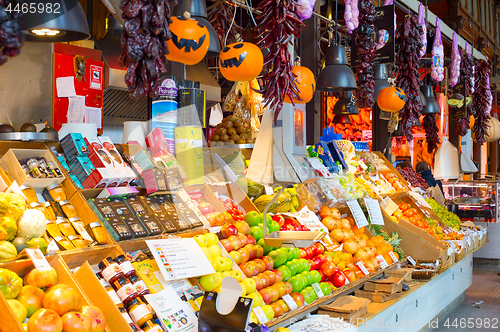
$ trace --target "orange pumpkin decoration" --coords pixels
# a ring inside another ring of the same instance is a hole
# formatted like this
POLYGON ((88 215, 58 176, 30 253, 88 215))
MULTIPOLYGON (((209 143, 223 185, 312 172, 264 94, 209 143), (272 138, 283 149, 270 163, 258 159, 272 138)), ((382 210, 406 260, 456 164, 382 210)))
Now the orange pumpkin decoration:
POLYGON ((226 46, 219 54, 219 69, 222 75, 229 81, 250 81, 257 77, 262 72, 264 60, 262 52, 259 47, 254 44, 246 42, 238 42, 226 46))
POLYGON ((209 48, 210 40, 208 29, 201 23, 188 17, 179 16, 177 17, 172 17, 172 23, 168 26, 173 36, 167 42, 169 53, 166 57, 168 60, 190 65, 198 64, 205 56, 209 48))
POLYGON ((405 94, 403 90, 397 87, 388 87, 380 90, 377 98, 377 102, 380 109, 384 111, 391 112, 397 112, 403 108, 405 104, 405 94))
MULTIPOLYGON (((301 100, 294 99, 295 104, 304 104, 310 101, 313 97, 316 85, 314 75, 310 69, 306 67, 300 66, 294 66, 292 71, 296 76, 296 83, 299 90, 299 97, 301 100)), ((284 102, 287 103, 292 103, 289 97, 285 95, 284 102)))

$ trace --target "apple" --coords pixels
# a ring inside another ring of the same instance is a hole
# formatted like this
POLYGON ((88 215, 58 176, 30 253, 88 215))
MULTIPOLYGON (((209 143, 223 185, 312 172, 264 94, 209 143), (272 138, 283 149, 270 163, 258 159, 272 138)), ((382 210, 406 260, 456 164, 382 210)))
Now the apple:
MULTIPOLYGON (((289 308, 288 306, 284 300, 281 299, 279 300, 275 303, 280 305, 283 312, 284 313, 285 313, 291 310, 289 308)), ((281 331, 279 327, 276 331, 277 332, 286 332, 282 330, 281 331)), ((290 330, 287 331, 290 332, 290 330)))
POLYGON ((240 268, 244 274, 248 277, 254 276, 257 275, 258 271, 258 267, 254 262, 250 261, 245 263, 244 262, 241 266, 240 264, 240 268))
MULTIPOLYGON (((246 278, 248 279, 252 279, 254 282, 256 286, 255 286, 257 291, 261 291, 260 290, 265 287, 264 286, 262 279, 258 276, 253 276, 250 278, 246 278)), ((244 280, 246 280, 245 278, 244 280)))
POLYGON ((324 295, 326 296, 331 294, 332 290, 331 286, 327 283, 323 282, 319 284, 319 285, 324 295))
POLYGON ((274 215, 272 218, 273 221, 277 222, 277 224, 278 224, 280 228, 284 225, 285 219, 282 215, 278 214, 279 215, 274 215))
POLYGON ((258 258, 257 258, 253 260, 257 265, 259 269, 259 273, 261 273, 265 271, 266 271, 266 263, 260 259, 258 258))
POLYGON ((236 280, 241 281, 243 280, 243 275, 241 271, 237 270, 236 270, 229 271, 232 273, 232 275, 236 280))
POLYGON ((247 293, 246 286, 244 284, 240 283, 240 286, 242 290, 242 294, 239 296, 245 296, 247 293))
POLYGON ((232 271, 224 271, 223 273, 222 271, 222 276, 223 278, 228 277, 233 277, 232 271))
MULTIPOLYGON (((320 255, 316 256, 311 259, 314 263, 314 270, 316 270, 320 269, 322 265, 323 265, 326 260, 326 259, 323 255, 320 255)), ((313 269, 312 265, 311 264, 311 269, 313 269)))
POLYGON ((257 225, 255 226, 250 227, 249 234, 254 237, 257 242, 261 239, 263 238, 263 231, 261 227, 257 225))
POLYGON ((277 270, 281 272, 282 276, 282 280, 286 281, 292 276, 290 270, 287 265, 283 265, 279 267, 278 268, 277 270))
POLYGON ((241 284, 245 285, 247 292, 247 294, 249 294, 253 292, 255 292, 256 288, 256 284, 254 280, 251 278, 246 278, 242 280, 241 279, 241 284))
POLYGON ((311 259, 308 259, 309 265, 311 270, 315 270, 317 269, 315 261, 311 259))
POLYGON ((351 270, 347 268, 342 271, 346 277, 349 281, 350 282, 354 282, 356 280, 356 276, 355 273, 351 270))
POLYGON ((229 242, 230 241, 233 248, 233 250, 237 250, 241 248, 242 247, 242 243, 240 239, 235 235, 233 235, 228 238, 229 242))
POLYGON ((283 280, 283 276, 280 270, 276 269, 271 271, 275 274, 276 278, 275 276, 275 282, 282 282, 283 280))
POLYGON ((215 265, 215 271, 217 272, 221 272, 225 271, 226 266, 226 262, 223 257, 216 257, 212 259, 215 265))
POLYGON ((279 288, 273 285, 269 287, 272 295, 272 299, 271 302, 276 302, 280 297, 280 295, 279 288))
POLYGON ((246 245, 248 243, 248 239, 247 236, 242 233, 238 233, 237 235, 240 240, 242 244, 242 247, 246 245))
POLYGON ((263 257, 264 253, 264 248, 260 245, 255 245, 255 248, 257 252, 256 253, 256 257, 259 258, 263 257))
POLYGON ((245 248, 241 248, 237 250, 241 255, 241 263, 245 263, 248 262, 249 258, 249 255, 248 250, 245 249, 245 248))
POLYGON ((265 288, 271 285, 271 277, 270 279, 269 275, 262 273, 258 273, 256 277, 260 279, 262 286, 262 288, 265 288))
POLYGON ((335 273, 332 278, 331 278, 334 285, 334 286, 338 288, 344 286, 345 284, 346 277, 345 276, 341 271, 339 271, 335 273))
POLYGON ((211 213, 213 212, 213 208, 211 204, 207 202, 203 202, 198 205, 198 208, 202 214, 207 215, 205 214, 211 213))
POLYGON ((248 251, 249 255, 249 260, 251 261, 257 257, 257 250, 254 245, 248 244, 243 248, 246 249, 248 251))
POLYGON ((272 270, 274 266, 274 261, 268 256, 262 256, 261 260, 266 264, 266 270, 272 270))
POLYGON ((298 292, 295 292, 290 294, 292 298, 299 308, 300 308, 304 305, 305 301, 305 300, 302 294, 298 292))
POLYGON ((246 235, 247 239, 247 244, 251 244, 255 245, 256 244, 256 240, 255 239, 252 235, 248 234, 246 235))
POLYGON ((283 309, 281 305, 279 303, 275 302, 276 303, 271 303, 271 306, 274 312, 274 316, 275 318, 280 316, 284 314, 283 309))
POLYGON ((234 224, 234 226, 237 228, 238 232, 247 235, 245 234, 249 234, 250 230, 250 227, 248 223, 244 221, 239 221, 234 224))
POLYGON ((257 241, 257 245, 263 246, 262 247, 264 251, 263 254, 266 255, 268 255, 274 248, 269 246, 266 244, 264 239, 262 238, 257 241))
POLYGON ((198 234, 200 235, 196 235, 193 237, 196 242, 197 242, 200 247, 207 247, 207 240, 205 236, 206 235, 200 234, 202 235, 198 234))
POLYGON ((225 263, 224 267, 224 271, 228 271, 232 270, 233 265, 233 261, 228 257, 221 257, 224 259, 225 263))
POLYGON ((229 223, 225 223, 221 228, 221 233, 223 237, 227 239, 231 236, 234 236, 238 234, 238 230, 235 225, 229 223))
POLYGON ((310 286, 308 287, 307 287, 300 292, 303 296, 306 303, 309 304, 313 302, 316 298, 317 296, 312 287, 310 286))
POLYGON ((299 251, 300 249, 300 254, 299 258, 306 258, 308 254, 306 250, 304 249, 306 248, 300 248, 299 251))
POLYGON ((310 273, 310 271, 305 271, 301 273, 302 276, 306 278, 307 282, 306 280, 307 286, 308 286, 312 285, 314 280, 310 273))
POLYGON ((266 287, 262 289, 259 292, 261 295, 265 304, 269 304, 272 302, 273 294, 273 293, 270 287, 266 287))
POLYGON ((233 249, 232 243, 227 239, 223 239, 221 240, 220 241, 221 245, 225 248, 227 252, 231 252, 233 249))
POLYGON ((220 257, 222 256, 222 252, 220 248, 217 244, 213 245, 212 245, 209 247, 208 248, 210 252, 212 257, 220 257))
POLYGON ((208 249, 210 248, 205 247, 201 247, 201 248, 203 252, 207 258, 211 258, 212 256, 212 254, 210 250, 208 249))
POLYGON ((285 264, 288 268, 290 272, 290 276, 293 276, 297 274, 298 272, 298 266, 297 261, 296 259, 292 259, 294 260, 288 262, 285 264))
POLYGON ((250 211, 245 214, 244 221, 248 223, 250 227, 251 226, 257 226, 259 222, 263 221, 262 220, 262 217, 259 212, 255 211, 250 211))
POLYGON ((272 271, 266 270, 268 271, 263 272, 263 274, 268 276, 270 280, 270 285, 273 285, 276 281, 276 274, 272 271))
MULTIPOLYGON (((255 291, 253 292, 248 292, 247 293, 246 297, 249 298, 253 299, 252 305, 252 309, 253 308, 263 305, 263 301, 262 297, 259 292, 255 291)), ((247 287, 247 291, 248 291, 248 285, 247 287)), ((245 278, 244 280, 246 280, 245 278)))
POLYGON ((300 259, 301 263, 302 263, 303 269, 302 271, 310 271, 311 269, 311 267, 307 259, 300 259))
POLYGON ((286 294, 287 294, 287 285, 283 282, 278 282, 273 285, 274 288, 278 289, 280 295, 278 296, 281 297, 286 294))
POLYGON ((288 282, 284 282, 284 283, 286 287, 286 294, 289 294, 293 293, 293 289, 292 285, 288 282))
POLYGON ((295 277, 291 277, 288 281, 292 286, 293 290, 293 292, 299 292, 305 287, 304 282, 302 278, 298 276, 293 276, 295 277))
POLYGON ((264 305, 261 307, 264 312, 264 313, 269 320, 273 319, 274 317, 274 312, 273 308, 269 305, 264 305))
POLYGON ((219 240, 219 239, 216 234, 212 233, 207 233, 203 235, 206 238, 207 246, 208 247, 212 245, 214 245, 218 244, 219 240))
POLYGON ((334 263, 330 262, 325 262, 321 268, 321 272, 327 277, 330 277, 334 275, 338 270, 338 268, 334 263))
POLYGON ((314 271, 310 271, 310 275, 312 279, 312 284, 321 282, 322 276, 320 272, 316 270, 312 270, 314 271))
POLYGON ((229 254, 229 255, 236 264, 239 265, 243 263, 242 260, 242 256, 240 252, 238 251, 231 251, 229 254))
POLYGON ((222 280, 218 274, 217 273, 213 273, 213 274, 206 275, 201 277, 199 281, 201 286, 202 286, 205 291, 213 291, 217 288, 222 284, 222 280))
POLYGON ((322 282, 326 281, 327 277, 325 276, 323 272, 319 271, 317 272, 319 273, 321 277, 320 281, 322 282))

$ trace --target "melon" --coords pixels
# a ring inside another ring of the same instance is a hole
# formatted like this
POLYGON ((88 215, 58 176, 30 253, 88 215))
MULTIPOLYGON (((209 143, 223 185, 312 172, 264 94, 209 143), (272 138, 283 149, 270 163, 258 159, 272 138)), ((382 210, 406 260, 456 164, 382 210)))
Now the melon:
POLYGON ((41 211, 34 209, 27 209, 24 213, 20 218, 18 222, 17 236, 29 239, 37 237, 41 237, 46 231, 46 222, 45 215, 41 211))
POLYGON ((0 193, 0 216, 7 216, 12 218, 13 220, 17 221, 22 214, 23 214, 27 207, 25 199, 21 196, 17 194, 13 193, 0 193))
POLYGON ((10 217, 6 216, 2 217, 0 217, 0 240, 4 240, 11 241, 15 238, 17 230, 17 228, 16 221, 10 217))
POLYGON ((17 251, 15 246, 11 243, 7 241, 0 241, 0 262, 6 262, 11 261, 15 259, 17 255, 17 251))

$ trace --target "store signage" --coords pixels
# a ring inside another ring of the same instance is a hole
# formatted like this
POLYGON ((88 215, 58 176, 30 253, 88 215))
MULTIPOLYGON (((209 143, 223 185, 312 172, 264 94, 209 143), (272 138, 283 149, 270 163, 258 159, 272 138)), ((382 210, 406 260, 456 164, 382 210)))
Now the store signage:
POLYGON ((313 285, 312 283, 312 287, 315 292, 316 293, 318 298, 320 298, 324 297, 324 294, 321 289, 318 283, 314 283, 313 285))
POLYGON ((361 228, 369 225, 369 224, 357 200, 351 200, 346 202, 352 214, 358 228, 361 228))
MULTIPOLYGON (((394 12, 395 6, 393 5, 376 7, 375 22, 374 21, 375 31, 375 63, 393 63, 395 60, 395 31, 394 12)), ((358 41, 357 33, 358 29, 353 31, 351 39, 351 63, 354 68, 358 66, 358 41)))
POLYGON ((103 69, 101 66, 91 65, 90 67, 91 71, 91 75, 90 86, 91 89, 102 90, 103 69))
POLYGON ((384 225, 384 222, 379 203, 377 200, 371 198, 365 197, 364 200, 370 219, 371 224, 376 225, 384 225))
POLYGON ((52 269, 52 268, 44 256, 42 252, 38 248, 34 249, 26 248, 26 252, 31 259, 33 264, 37 270, 42 271, 48 271, 52 269))
POLYGON ((408 261, 413 265, 416 266, 416 262, 415 261, 411 256, 407 256, 408 261))

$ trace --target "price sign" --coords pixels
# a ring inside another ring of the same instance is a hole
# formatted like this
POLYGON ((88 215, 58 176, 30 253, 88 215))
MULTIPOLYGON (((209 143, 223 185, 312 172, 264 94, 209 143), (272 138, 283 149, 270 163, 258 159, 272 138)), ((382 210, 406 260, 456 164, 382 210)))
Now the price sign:
POLYGON ((422 196, 421 194, 412 190, 409 193, 410 196, 416 200, 416 202, 425 207, 432 209, 430 205, 427 202, 422 196))
POLYGON ((473 245, 472 244, 471 237, 470 236, 466 236, 467 240, 468 247, 469 246, 473 245))
POLYGON ((454 253, 454 248, 450 247, 447 249, 447 252, 448 256, 449 256, 454 253))
POLYGON ((413 265, 416 266, 416 262, 415 261, 411 256, 407 256, 408 261, 413 265))
POLYGON ((368 212, 370 218, 371 224, 378 225, 384 225, 384 222, 380 207, 380 206, 377 200, 371 198, 367 198, 365 197, 364 199, 368 212))
POLYGON ((290 295, 291 294, 286 294, 282 296, 282 298, 289 308, 291 312, 292 310, 298 309, 298 305, 296 303, 290 295))
POLYGON ((314 283, 313 285, 312 283, 312 287, 316 294, 317 294, 318 298, 320 298, 324 297, 324 295, 318 283, 314 283))
POLYGON ((368 275, 369 273, 365 266, 364 266, 363 262, 360 261, 355 264, 360 268, 360 270, 364 273, 362 274, 368 275))
POLYGON ((382 269, 387 267, 389 266, 385 259, 382 255, 379 255, 375 257, 379 260, 379 261, 382 269))
POLYGON ((40 271, 48 271, 52 269, 52 268, 44 256, 42 252, 38 248, 34 249, 30 248, 25 248, 26 252, 31 259, 36 269, 40 271))
POLYGON ((273 188, 268 185, 266 185, 264 186, 266 194, 267 195, 273 195, 274 193, 273 188))
POLYGON ((346 202, 352 214, 358 228, 361 228, 369 225, 369 224, 357 200, 351 200, 346 202))
POLYGON ((257 318, 260 324, 264 324, 269 321, 269 320, 260 306, 258 307, 253 308, 253 311, 257 318))
POLYGON ((398 259, 395 255, 393 251, 389 251, 388 253, 391 258, 392 258, 394 262, 398 261, 398 259))

